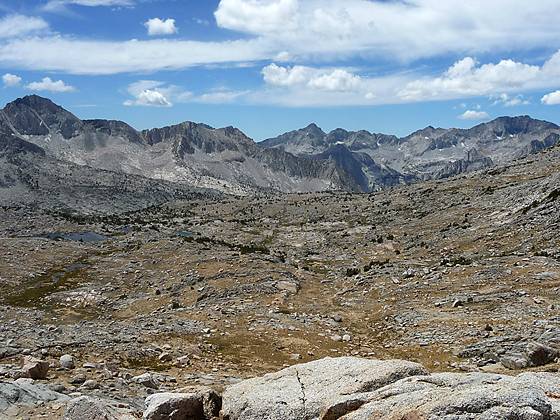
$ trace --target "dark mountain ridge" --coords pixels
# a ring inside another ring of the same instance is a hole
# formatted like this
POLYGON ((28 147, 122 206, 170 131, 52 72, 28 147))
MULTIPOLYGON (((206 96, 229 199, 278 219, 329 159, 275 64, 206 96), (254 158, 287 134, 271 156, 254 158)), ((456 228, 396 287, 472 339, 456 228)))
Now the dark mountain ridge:
POLYGON ((441 179, 507 162, 552 147, 560 142, 560 127, 552 123, 533 119, 528 116, 504 117, 466 129, 427 127, 404 137, 364 131, 348 131, 340 128, 327 133, 315 124, 257 143, 235 127, 214 128, 202 123, 185 122, 165 127, 139 131, 122 121, 96 119, 82 120, 48 99, 32 95, 10 102, 0 112, 0 151, 3 155, 28 153, 94 169, 139 176, 150 179, 244 195, 263 190, 274 190, 282 192, 304 192, 339 190, 367 192, 417 180, 441 179))
POLYGON ((445 178, 507 162, 547 149, 559 143, 560 127, 550 122, 537 120, 525 115, 514 117, 501 117, 489 122, 480 124, 468 129, 427 127, 402 138, 392 135, 373 133, 363 130, 353 132, 338 128, 327 134, 314 124, 302 129, 289 132, 275 138, 265 140, 258 144, 264 148, 277 148, 299 156, 333 159, 356 179, 363 190, 373 190, 395 184, 420 180, 445 178), (368 160, 363 159, 364 154, 368 156, 368 160))

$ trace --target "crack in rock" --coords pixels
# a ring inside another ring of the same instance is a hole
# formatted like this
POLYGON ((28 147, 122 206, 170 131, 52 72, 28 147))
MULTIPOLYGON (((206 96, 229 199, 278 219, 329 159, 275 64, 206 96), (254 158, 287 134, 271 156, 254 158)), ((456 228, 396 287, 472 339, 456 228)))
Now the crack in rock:
POLYGON ((306 398, 305 387, 299 375, 299 372, 296 368, 295 370, 296 376, 298 383, 299 383, 302 395, 301 398, 300 397, 303 406, 304 414, 306 411, 306 398))

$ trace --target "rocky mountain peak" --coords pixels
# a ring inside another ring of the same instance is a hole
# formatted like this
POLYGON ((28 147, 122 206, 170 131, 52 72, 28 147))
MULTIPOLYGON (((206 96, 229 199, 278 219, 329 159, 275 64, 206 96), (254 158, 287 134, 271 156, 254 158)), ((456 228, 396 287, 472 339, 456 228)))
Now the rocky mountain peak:
POLYGON ((486 123, 484 123, 470 129, 475 132, 486 131, 491 131, 499 135, 516 135, 516 134, 559 129, 558 125, 545 121, 534 119, 527 115, 517 116, 512 117, 508 116, 501 117, 486 123))
POLYGON ((312 137, 319 138, 326 136, 326 134, 319 126, 314 123, 310 123, 307 127, 297 131, 303 132, 307 134, 312 137))
POLYGON ((37 95, 29 95, 7 104, 2 111, 3 116, 6 121, 18 134, 44 136, 54 132, 60 133, 65 138, 70 138, 77 134, 83 127, 82 121, 72 114, 50 100, 37 95))
POLYGON ((42 97, 38 95, 32 94, 34 95, 28 95, 17 99, 8 104, 7 106, 13 105, 14 106, 20 106, 22 105, 30 107, 36 110, 48 109, 54 112, 61 110, 63 110, 63 108, 56 104, 54 102, 47 98, 42 97))
POLYGON ((347 131, 341 128, 337 128, 337 129, 331 131, 328 135, 328 142, 331 143, 341 141, 343 141, 347 139, 350 133, 347 131))

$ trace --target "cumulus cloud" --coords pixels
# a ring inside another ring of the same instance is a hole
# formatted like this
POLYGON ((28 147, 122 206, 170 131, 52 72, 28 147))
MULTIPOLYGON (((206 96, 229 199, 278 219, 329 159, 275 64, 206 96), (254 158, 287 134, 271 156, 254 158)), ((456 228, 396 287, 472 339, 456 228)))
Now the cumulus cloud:
POLYGON ((552 92, 543 96, 541 100, 542 103, 546 105, 560 105, 560 90, 559 90, 552 92))
POLYGON ((124 105, 129 106, 148 106, 169 107, 173 105, 160 91, 149 89, 147 89, 142 91, 137 94, 134 100, 128 100, 124 102, 124 105))
POLYGON ((495 64, 491 63, 480 65, 471 57, 467 57, 457 62, 452 66, 441 76, 433 78, 424 78, 410 82, 398 94, 403 100, 412 101, 438 99, 450 99, 463 97, 489 95, 495 94, 500 91, 505 92, 524 90, 542 87, 555 83, 555 79, 560 73, 560 52, 557 53, 541 67, 514 61, 510 59, 503 60, 495 64))
POLYGON ((361 77, 350 72, 344 69, 320 69, 302 66, 285 67, 279 66, 274 63, 263 68, 262 72, 265 82, 271 85, 289 87, 298 86, 305 86, 311 89, 330 91, 352 91, 358 89, 362 82, 361 77))
POLYGON ((129 85, 127 89, 128 93, 134 98, 125 101, 124 106, 145 106, 166 107, 170 107, 174 105, 169 98, 171 91, 170 87, 166 86, 164 82, 151 80, 140 80, 129 85))
POLYGON ((12 15, 7 15, 0 19, 0 38, 11 38, 34 34, 47 30, 49 27, 48 23, 43 19, 39 17, 35 17, 16 14, 12 15))
POLYGON ((259 92, 253 92, 250 96, 255 102, 291 106, 327 106, 388 104, 445 100, 478 97, 489 97, 495 106, 499 104, 508 107, 528 104, 529 102, 521 92, 556 87, 560 76, 560 52, 557 52, 540 66, 506 59, 493 63, 482 64, 472 57, 466 57, 459 60, 438 76, 427 77, 410 72, 377 77, 360 75, 356 71, 342 68, 320 68, 296 65, 291 67, 271 64, 263 68, 262 73, 266 88, 259 92))
POLYGON ((41 80, 42 81, 29 83, 26 88, 33 91, 46 91, 56 93, 61 93, 72 92, 76 90, 74 86, 68 85, 64 82, 62 80, 54 81, 49 77, 46 77, 41 80))
POLYGON ((127 92, 132 98, 125 101, 123 105, 130 106, 144 106, 171 107, 176 102, 187 102, 193 95, 191 92, 187 91, 176 85, 167 84, 166 82, 153 80, 141 80, 130 84, 127 88, 127 92))
POLYGON ((22 79, 22 78, 16 75, 9 73, 7 73, 2 76, 2 80, 5 87, 13 87, 17 86, 21 83, 22 79))
POLYGON ((389 1, 354 0, 337 1, 332 0, 221 0, 215 14, 217 24, 223 28, 267 38, 296 56, 319 54, 325 56, 355 54, 366 54, 381 57, 391 56, 409 60, 456 52, 501 51, 558 45, 559 30, 556 17, 560 11, 560 4, 555 0, 545 0, 511 7, 511 0, 472 0, 468 2, 429 0, 389 1), (532 20, 525 19, 527 15, 534 16, 532 20))
POLYGON ((127 92, 133 97, 125 101, 123 105, 130 106, 150 106, 171 107, 175 103, 185 103, 189 102, 209 104, 224 104, 231 103, 252 93, 246 90, 242 91, 235 90, 224 87, 215 88, 208 91, 196 94, 179 86, 166 83, 162 81, 148 80, 141 80, 128 85, 127 92))
MULTIPOLYGON (((560 29, 556 18, 560 13, 560 3, 556 0, 543 0, 511 6, 511 0, 471 0, 467 2, 431 0, 387 1, 353 0, 338 1, 332 0, 221 0, 215 12, 216 22, 220 27, 244 33, 248 36, 232 36, 231 40, 198 42, 179 40, 157 41, 102 41, 64 36, 47 36, 24 39, 10 39, 0 46, 0 67, 15 63, 18 67, 44 71, 49 70, 86 74, 103 74, 185 68, 196 65, 209 65, 267 60, 289 60, 295 64, 307 60, 313 62, 327 62, 332 59, 357 57, 372 57, 382 62, 397 62, 441 56, 451 53, 470 55, 489 52, 518 51, 540 48, 559 47, 560 29), (526 19, 527 14, 535 19, 526 19)), ((117 0, 70 0, 85 5, 115 5, 117 0)), ((133 4, 128 1, 118 1, 119 4, 133 4)))
POLYGON ((221 0, 215 13, 215 17, 219 26, 225 28, 242 32, 248 32, 256 34, 280 34, 288 30, 292 30, 297 28, 296 20, 298 19, 299 4, 299 0, 221 0))
POLYGON ((144 25, 147 29, 150 36, 165 35, 172 35, 177 33, 178 29, 175 25, 175 19, 169 19, 163 20, 159 18, 152 18, 145 22, 144 25))
POLYGON ((474 110, 467 110, 457 118, 460 118, 458 119, 475 121, 486 120, 490 118, 489 114, 487 112, 474 110))
POLYGON ((522 105, 528 105, 530 102, 526 99, 521 94, 512 96, 505 93, 496 96, 494 95, 490 98, 494 100, 493 105, 497 105, 500 104, 506 107, 510 107, 522 105))

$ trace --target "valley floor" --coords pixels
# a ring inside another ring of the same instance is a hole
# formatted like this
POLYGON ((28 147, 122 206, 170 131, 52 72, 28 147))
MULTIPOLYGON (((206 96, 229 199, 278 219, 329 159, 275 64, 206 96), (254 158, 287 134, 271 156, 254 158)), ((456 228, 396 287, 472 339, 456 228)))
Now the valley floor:
MULTIPOLYGON (((559 371, 555 353, 560 346, 560 257, 558 231, 560 219, 560 152, 558 148, 512 165, 443 181, 400 187, 369 195, 327 193, 178 202, 120 216, 75 215, 13 207, 0 209, 0 381, 17 377, 22 354, 41 356, 53 363, 47 379, 61 390, 110 397, 141 412, 144 398, 155 388, 171 390, 202 383, 222 388, 239 380, 327 356, 351 355, 379 359, 403 359, 420 362, 432 371, 474 371, 509 372, 516 370, 559 371), (76 359, 76 369, 56 368, 62 354, 70 354, 76 359), (154 383, 147 385, 134 377, 149 372, 154 383)), ((62 414, 62 403, 14 409, 10 414, 55 417, 62 414)))

